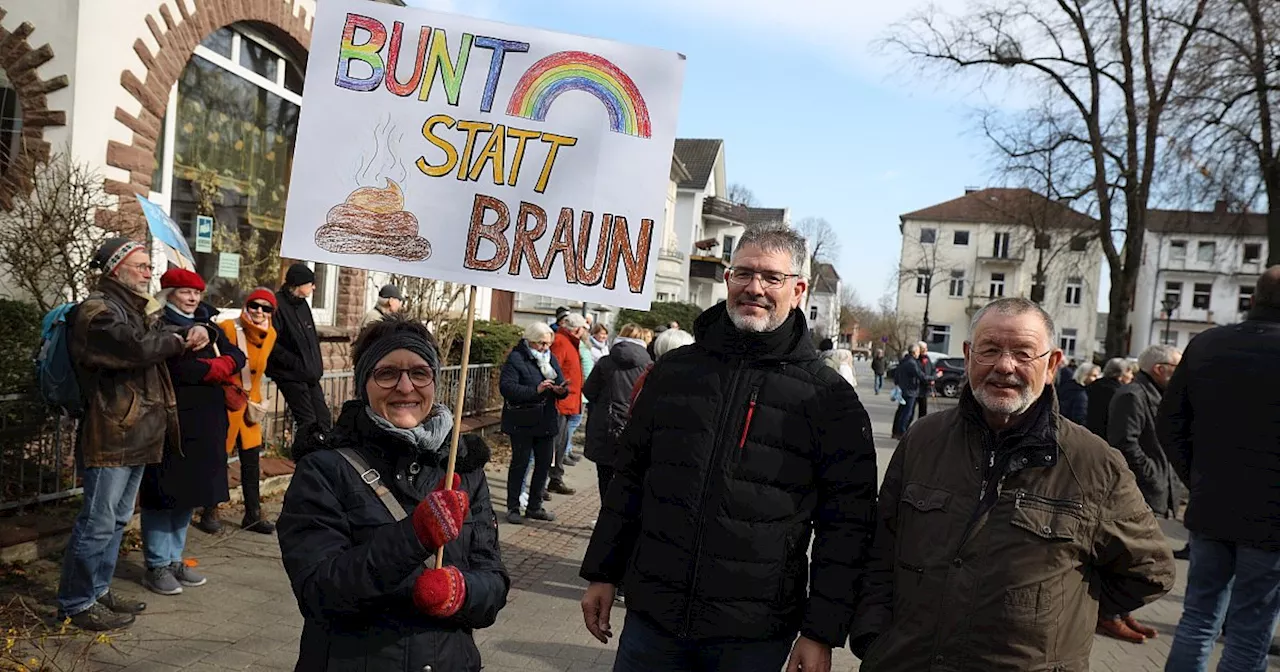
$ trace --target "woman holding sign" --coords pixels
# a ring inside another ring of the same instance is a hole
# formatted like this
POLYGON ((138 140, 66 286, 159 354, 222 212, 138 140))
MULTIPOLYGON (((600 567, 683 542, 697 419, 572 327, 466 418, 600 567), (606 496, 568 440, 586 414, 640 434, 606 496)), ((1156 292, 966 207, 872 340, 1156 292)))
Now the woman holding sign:
POLYGON ((479 437, 466 436, 459 448, 452 490, 443 488, 453 420, 450 410, 434 400, 439 362, 434 339, 423 325, 392 315, 363 329, 354 346, 356 388, 360 398, 345 404, 334 429, 294 444, 297 467, 277 523, 283 562, 305 621, 296 671, 329 669, 479 671, 482 663, 471 631, 492 625, 506 601, 510 580, 500 558, 496 520, 483 467, 490 457, 487 445, 479 437), (443 548, 443 568, 434 568, 438 548, 443 548))

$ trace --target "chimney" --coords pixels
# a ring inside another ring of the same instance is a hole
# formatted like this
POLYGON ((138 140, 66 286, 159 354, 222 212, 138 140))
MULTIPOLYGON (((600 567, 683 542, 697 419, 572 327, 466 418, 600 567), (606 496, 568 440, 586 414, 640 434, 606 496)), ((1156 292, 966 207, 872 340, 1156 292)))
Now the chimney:
POLYGON ((1220 215, 1224 215, 1228 213, 1228 202, 1224 199, 1220 199, 1215 202, 1214 213, 1220 215))
POLYGON ((972 186, 966 186, 965 189, 965 196, 970 195, 978 191, 980 191, 980 187, 972 186))

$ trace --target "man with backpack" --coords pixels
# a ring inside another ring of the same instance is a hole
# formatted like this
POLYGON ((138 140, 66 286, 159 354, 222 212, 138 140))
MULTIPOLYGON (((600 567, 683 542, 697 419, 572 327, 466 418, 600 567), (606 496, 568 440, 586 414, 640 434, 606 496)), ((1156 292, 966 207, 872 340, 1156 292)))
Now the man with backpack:
POLYGON ((46 354, 40 361, 42 381, 63 358, 69 358, 76 374, 63 380, 63 388, 78 387, 79 409, 83 409, 77 436, 77 462, 83 470, 83 503, 66 548, 57 599, 60 616, 85 630, 104 631, 129 626, 146 605, 116 596, 110 589, 124 529, 131 518, 145 465, 160 462, 166 442, 179 439, 175 394, 164 362, 188 349, 201 349, 210 343, 211 332, 205 327, 180 328, 164 325, 158 318, 159 303, 149 294, 152 266, 145 245, 124 237, 109 238, 95 253, 90 266, 103 272, 96 288, 84 302, 67 311, 68 319, 55 325, 67 332, 46 334, 46 354))

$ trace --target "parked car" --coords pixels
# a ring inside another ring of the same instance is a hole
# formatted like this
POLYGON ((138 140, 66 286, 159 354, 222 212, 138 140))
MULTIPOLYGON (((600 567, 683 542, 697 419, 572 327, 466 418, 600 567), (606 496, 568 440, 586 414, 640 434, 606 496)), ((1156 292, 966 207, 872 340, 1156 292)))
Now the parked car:
MULTIPOLYGON (((947 359, 952 359, 951 355, 939 352, 930 351, 926 353, 931 363, 935 363, 935 368, 937 362, 947 359)), ((901 358, 900 354, 898 359, 889 363, 886 373, 886 380, 891 382, 894 378, 894 373, 901 358)), ((963 364, 963 358, 959 358, 962 366, 963 364)))
POLYGON ((935 364, 936 379, 935 384, 935 389, 938 395, 950 398, 958 398, 965 381, 965 360, 961 357, 948 357, 938 360, 935 364))

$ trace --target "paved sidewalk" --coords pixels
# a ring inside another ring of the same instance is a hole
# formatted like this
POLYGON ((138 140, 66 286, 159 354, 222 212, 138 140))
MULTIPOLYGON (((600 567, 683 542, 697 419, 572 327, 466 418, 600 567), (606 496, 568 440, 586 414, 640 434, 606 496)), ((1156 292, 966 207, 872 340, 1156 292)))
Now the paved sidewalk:
MULTIPOLYGON (((241 532, 235 530, 213 538, 192 529, 189 549, 211 581, 172 599, 153 595, 140 588, 141 558, 136 551, 121 562, 116 590, 149 601, 149 609, 130 631, 114 637, 114 648, 95 647, 91 670, 145 672, 244 670, 293 670, 302 621, 280 563, 276 538, 241 532)), ((576 575, 598 507, 593 464, 586 462, 568 470, 567 482, 580 492, 572 497, 556 496, 548 508, 559 516, 557 523, 500 524, 500 536, 504 557, 514 580, 509 602, 494 627, 476 632, 487 672, 608 671, 613 661, 613 647, 598 643, 585 632, 578 603, 585 585, 576 575)), ((1161 638, 1143 645, 1129 645, 1102 638, 1095 639, 1092 669, 1107 672, 1155 672, 1161 670, 1180 611, 1186 562, 1179 561, 1180 584, 1171 595, 1135 615, 1161 630, 1161 638)), ((888 421, 892 411, 885 396, 867 400, 876 426, 882 471, 889 457, 888 421)), ((856 660, 846 649, 836 652, 834 670, 845 672, 859 669, 856 660)), ((493 493, 505 492, 505 468, 489 472, 493 493)), ((1167 528, 1174 545, 1181 546, 1180 526, 1175 523, 1167 528)), ((614 632, 620 632, 626 610, 614 608, 614 632)), ((1274 658, 1269 670, 1280 670, 1274 658)))

